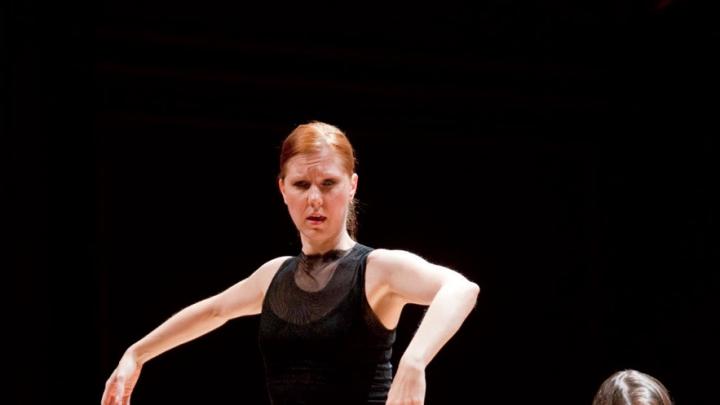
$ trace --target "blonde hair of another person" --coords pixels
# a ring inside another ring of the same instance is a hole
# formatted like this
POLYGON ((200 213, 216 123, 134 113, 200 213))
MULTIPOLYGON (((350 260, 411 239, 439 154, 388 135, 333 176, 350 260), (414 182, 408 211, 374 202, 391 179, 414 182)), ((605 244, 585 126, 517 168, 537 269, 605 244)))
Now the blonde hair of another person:
POLYGON ((600 387, 595 396, 593 401, 593 405, 673 405, 668 391, 664 385, 657 379, 649 375, 636 370, 628 369, 629 370, 618 371, 606 379, 600 387))

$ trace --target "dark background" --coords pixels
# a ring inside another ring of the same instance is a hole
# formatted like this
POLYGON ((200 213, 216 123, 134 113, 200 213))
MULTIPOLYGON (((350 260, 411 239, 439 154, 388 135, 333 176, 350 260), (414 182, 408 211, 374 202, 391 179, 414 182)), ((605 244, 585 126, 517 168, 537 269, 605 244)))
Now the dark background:
MULTIPOLYGON (((6 319, 14 404, 98 403, 104 384, 125 348, 182 307, 226 288, 272 257, 296 253, 300 246, 275 184, 279 143, 298 124, 317 118, 346 130, 359 157, 359 241, 370 246, 407 249, 463 272, 483 288, 477 308, 428 368, 427 403, 527 403, 588 404, 602 380, 618 369, 635 368, 660 378, 680 404, 715 404, 718 301, 716 165, 718 8, 697 1, 525 2, 495 0, 482 3, 394 4, 267 4, 104 1, 93 5, 13 3, 3 11, 4 90, 3 131, 4 194, 12 204, 2 219, 10 238, 13 300, 6 319)), ((192 403, 265 403, 262 368, 256 342, 257 318, 244 318, 147 363, 133 398, 135 404, 192 403)), ((422 308, 409 307, 398 330, 397 360, 422 315, 422 308)))

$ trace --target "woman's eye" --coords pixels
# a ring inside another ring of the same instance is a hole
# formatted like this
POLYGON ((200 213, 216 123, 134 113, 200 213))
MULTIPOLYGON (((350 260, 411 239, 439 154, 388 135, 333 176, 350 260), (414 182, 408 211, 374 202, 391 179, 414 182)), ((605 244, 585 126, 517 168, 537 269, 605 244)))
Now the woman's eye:
POLYGON ((297 188, 301 189, 305 189, 309 188, 309 182, 305 181, 298 181, 293 183, 293 185, 297 188))
POLYGON ((333 180, 326 180, 322 183, 324 187, 329 187, 334 185, 337 183, 333 180))

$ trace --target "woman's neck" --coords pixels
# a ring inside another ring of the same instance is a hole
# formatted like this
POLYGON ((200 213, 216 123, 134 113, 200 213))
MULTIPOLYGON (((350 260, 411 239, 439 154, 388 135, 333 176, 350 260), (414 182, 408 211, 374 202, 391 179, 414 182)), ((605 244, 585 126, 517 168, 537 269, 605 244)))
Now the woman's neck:
POLYGON ((357 243, 349 235, 347 232, 343 232, 335 238, 328 239, 321 241, 315 241, 304 238, 302 238, 302 252, 307 255, 323 254, 333 250, 347 250, 352 248, 357 243))

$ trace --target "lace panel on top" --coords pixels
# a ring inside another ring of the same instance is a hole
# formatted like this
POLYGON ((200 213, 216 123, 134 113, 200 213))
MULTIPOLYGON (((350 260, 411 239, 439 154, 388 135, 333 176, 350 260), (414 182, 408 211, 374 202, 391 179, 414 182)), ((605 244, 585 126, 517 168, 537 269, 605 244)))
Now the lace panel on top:
POLYGON ((351 250, 334 250, 323 254, 307 255, 303 253, 291 260, 297 260, 297 266, 290 266, 276 276, 277 289, 267 297, 271 309, 278 317, 292 324, 303 325, 319 320, 332 311, 350 291, 354 284, 356 273, 354 266, 355 261, 343 259, 352 254, 351 250), (290 271, 294 267, 296 271, 290 271))

